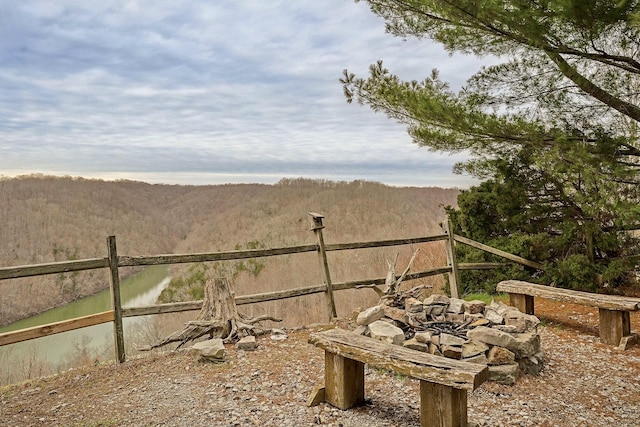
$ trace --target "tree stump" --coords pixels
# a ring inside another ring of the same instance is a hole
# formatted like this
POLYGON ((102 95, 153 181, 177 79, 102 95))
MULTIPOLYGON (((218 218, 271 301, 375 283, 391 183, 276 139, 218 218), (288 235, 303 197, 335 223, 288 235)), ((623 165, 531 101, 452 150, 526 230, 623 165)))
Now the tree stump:
POLYGON ((208 280, 205 286, 205 294, 202 307, 195 320, 187 322, 184 329, 176 332, 143 350, 149 350, 167 345, 171 343, 179 342, 178 348, 189 342, 197 339, 208 334, 210 338, 222 338, 225 343, 235 341, 244 336, 261 334, 263 331, 253 325, 263 320, 269 320, 278 322, 282 320, 266 315, 253 318, 248 318, 238 312, 235 302, 234 294, 231 289, 230 280, 224 277, 216 277, 208 280))

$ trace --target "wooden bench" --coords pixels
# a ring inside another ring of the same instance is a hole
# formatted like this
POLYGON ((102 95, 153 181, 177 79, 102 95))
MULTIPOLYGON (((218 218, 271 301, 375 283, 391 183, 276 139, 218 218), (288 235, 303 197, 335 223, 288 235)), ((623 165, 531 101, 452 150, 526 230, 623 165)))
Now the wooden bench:
POLYGON ((432 355, 356 334, 350 331, 337 328, 310 335, 309 342, 325 350, 325 374, 324 395, 320 400, 344 410, 364 403, 364 364, 393 371, 400 374, 420 380, 420 412, 421 426, 467 426, 467 391, 473 391, 489 377, 486 365, 474 364, 432 355))
POLYGON ((616 345, 625 350, 632 343, 638 340, 638 336, 630 332, 630 312, 640 310, 640 299, 636 298, 598 294, 557 288, 514 280, 508 280, 497 283, 496 290, 500 292, 509 293, 510 304, 526 314, 534 314, 534 297, 539 297, 559 301, 599 308, 599 334, 602 342, 607 344, 616 345))

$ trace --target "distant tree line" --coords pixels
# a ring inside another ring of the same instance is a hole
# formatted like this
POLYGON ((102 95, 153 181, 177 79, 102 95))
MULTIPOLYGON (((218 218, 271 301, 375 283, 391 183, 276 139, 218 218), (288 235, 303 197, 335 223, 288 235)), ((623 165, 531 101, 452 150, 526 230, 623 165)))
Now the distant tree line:
MULTIPOLYGON (((26 176, 12 179, 0 179, 0 266, 12 266, 107 256, 106 239, 110 234, 117 237, 118 253, 125 256, 173 253, 191 253, 315 243, 308 216, 310 210, 326 215, 327 238, 337 242, 412 237, 436 232, 445 215, 443 206, 455 204, 458 190, 437 188, 399 188, 363 181, 354 183, 296 179, 274 185, 240 184, 205 186, 154 185, 130 181, 109 182, 67 177, 26 176)), ((106 269, 0 281, 0 324, 5 324, 108 288, 109 280, 106 269)), ((254 280, 246 286, 252 294, 290 284, 316 283, 316 256, 312 253, 304 274, 300 273, 301 260, 283 260, 266 272, 262 260, 248 260, 228 267, 246 280, 254 280)), ((210 271, 201 271, 202 266, 189 271, 189 266, 173 266, 174 283, 163 296, 166 301, 200 299, 210 271)), ((345 275, 356 265, 359 277, 376 276, 376 268, 385 266, 385 260, 368 253, 355 261, 349 258, 336 262, 336 271, 342 271, 337 265, 344 265, 345 275)), ((134 272, 128 269, 122 269, 123 277, 134 272)), ((437 257, 432 261, 442 266, 443 260, 437 257)))

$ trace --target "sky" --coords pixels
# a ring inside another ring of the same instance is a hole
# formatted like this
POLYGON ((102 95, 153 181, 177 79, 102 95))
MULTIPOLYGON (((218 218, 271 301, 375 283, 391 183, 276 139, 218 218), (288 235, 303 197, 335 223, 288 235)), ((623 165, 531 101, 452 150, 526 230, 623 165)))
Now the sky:
POLYGON ((365 78, 369 65, 381 59, 390 71, 406 80, 423 79, 436 67, 456 91, 483 65, 482 59, 461 55, 450 55, 430 40, 404 40, 385 33, 383 20, 370 12, 366 4, 345 0, 297 1, 231 0, 212 1, 180 0, 85 1, 81 0, 3 0, 0 4, 0 177, 34 173, 108 179, 130 179, 154 183, 215 184, 230 182, 273 183, 285 177, 342 180, 370 180, 398 186, 468 187, 476 182, 470 177, 452 174, 451 168, 462 157, 432 152, 413 144, 404 126, 359 104, 347 104, 338 80, 345 68, 365 78))

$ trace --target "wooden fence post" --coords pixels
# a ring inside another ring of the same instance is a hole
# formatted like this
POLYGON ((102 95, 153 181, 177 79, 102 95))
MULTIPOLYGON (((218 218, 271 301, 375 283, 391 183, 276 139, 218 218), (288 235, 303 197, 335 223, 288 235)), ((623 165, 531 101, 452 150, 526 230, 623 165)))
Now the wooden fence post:
POLYGON ((320 265, 323 272, 326 289, 326 299, 330 318, 329 321, 333 321, 337 316, 333 292, 333 287, 331 279, 325 247, 322 229, 324 228, 323 221, 324 216, 320 214, 309 212, 309 214, 312 218, 313 222, 312 230, 316 236, 318 244, 318 253, 320 265))
POLYGON ((447 257, 447 263, 451 270, 448 274, 450 291, 451 297, 456 298, 460 298, 461 293, 460 286, 460 282, 458 270, 458 266, 455 251, 455 242, 450 221, 447 219, 442 225, 444 232, 448 235, 448 239, 446 243, 447 257))
POLYGON ((109 236, 107 240, 108 246, 108 256, 111 275, 111 299, 112 309, 114 313, 114 342, 117 362, 121 363, 125 362, 126 357, 125 353, 122 308, 120 290, 118 259, 115 236, 109 236))

